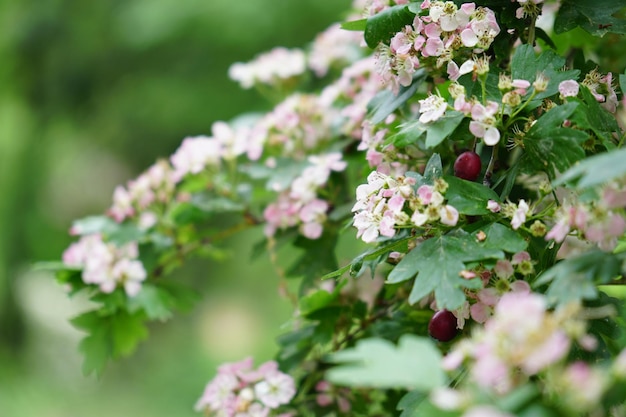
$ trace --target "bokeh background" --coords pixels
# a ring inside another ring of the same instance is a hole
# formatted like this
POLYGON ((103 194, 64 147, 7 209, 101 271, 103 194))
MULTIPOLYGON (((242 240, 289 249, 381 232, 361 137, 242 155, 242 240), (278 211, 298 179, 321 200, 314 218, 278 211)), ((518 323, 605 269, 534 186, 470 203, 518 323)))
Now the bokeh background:
POLYGON ((208 134, 215 120, 228 120, 245 111, 270 109, 256 92, 242 90, 226 76, 230 63, 247 60, 275 46, 303 47, 331 23, 342 19, 351 0, 64 0, 3 0, 0 4, 0 417, 194 416, 193 406, 218 364, 254 355, 257 363, 270 359, 275 352, 274 340, 291 316, 291 306, 277 295, 277 279, 267 258, 248 263, 251 246, 260 238, 258 229, 230 241, 226 262, 194 261, 174 274, 197 287, 204 297, 193 311, 151 326, 151 338, 132 356, 112 364, 101 378, 83 377, 77 347, 82 334, 71 327, 67 320, 88 307, 84 300, 69 299, 50 274, 32 269, 36 261, 57 260, 72 240, 66 233, 73 219, 103 212, 109 205, 114 187, 138 175, 157 159, 169 156, 187 135, 208 134))

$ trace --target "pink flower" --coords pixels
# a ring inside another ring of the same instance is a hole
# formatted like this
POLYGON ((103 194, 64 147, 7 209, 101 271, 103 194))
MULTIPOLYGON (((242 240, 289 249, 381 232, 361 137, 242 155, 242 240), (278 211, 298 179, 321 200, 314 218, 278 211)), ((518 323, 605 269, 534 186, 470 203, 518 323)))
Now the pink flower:
POLYGON ((487 209, 493 213, 497 213, 500 212, 501 208, 500 204, 494 200, 489 200, 487 205, 487 209))
POLYGON ((489 146, 493 146, 499 142, 500 138, 500 132, 495 126, 496 121, 495 116, 499 109, 498 103, 491 101, 489 101, 486 107, 479 103, 475 103, 472 108, 471 115, 473 120, 470 122, 469 129, 472 134, 478 138, 482 138, 485 144, 489 146))
POLYGON ((566 80, 559 83, 558 90, 560 94, 561 98, 570 97, 574 97, 578 95, 579 89, 579 85, 577 81, 573 80, 566 80))

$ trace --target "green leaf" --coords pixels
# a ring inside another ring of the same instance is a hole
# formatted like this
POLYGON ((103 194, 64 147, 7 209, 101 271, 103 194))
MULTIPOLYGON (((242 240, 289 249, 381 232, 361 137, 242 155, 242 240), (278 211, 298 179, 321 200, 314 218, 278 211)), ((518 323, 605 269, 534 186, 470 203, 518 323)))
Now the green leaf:
POLYGON ((383 242, 377 247, 369 249, 353 259, 350 263, 337 270, 323 276, 322 279, 336 278, 342 276, 344 273, 349 271, 351 276, 356 277, 360 275, 363 271, 362 265, 366 262, 387 256, 390 252, 397 251, 406 250, 407 242, 415 237, 411 236, 405 236, 398 239, 391 239, 383 242))
POLYGON ((421 401, 419 401, 419 397, 413 391, 404 396, 398 404, 398 409, 403 411, 400 417, 458 417, 461 415, 461 411, 443 410, 433 405, 429 398, 423 396, 421 401), (409 397, 412 393, 413 395, 409 397))
POLYGON ((440 365, 441 359, 441 354, 432 341, 428 338, 411 335, 404 335, 399 341, 397 346, 385 339, 373 338, 360 340, 355 347, 346 349, 330 355, 329 361, 341 364, 326 371, 326 378, 334 384, 361 387, 414 389, 423 391, 427 391, 444 385, 446 378, 440 365))
POLYGON ((212 213, 217 213, 240 212, 244 210, 245 206, 242 204, 226 197, 216 196, 212 193, 208 192, 199 193, 193 194, 190 201, 193 206, 198 208, 205 212, 212 213))
POLYGON ((556 34, 568 31, 580 26, 588 32, 596 36, 602 36, 607 33, 611 32, 616 33, 626 33, 626 24, 623 19, 614 17, 615 14, 626 6, 626 1, 622 0, 563 0, 557 13, 554 25, 556 34))
POLYGON ((418 188, 422 185, 433 185, 436 179, 441 178, 443 171, 441 158, 439 154, 435 153, 431 157, 427 163, 423 175, 415 172, 408 171, 404 174, 408 177, 414 178, 416 181, 415 187, 418 188))
POLYGON ((344 286, 340 284, 332 293, 322 289, 307 295, 299 299, 299 313, 305 317, 317 311, 332 305, 337 301, 339 294, 339 289, 344 286))
POLYGON ((364 31, 366 28, 367 23, 367 19, 360 19, 358 20, 342 22, 341 25, 341 29, 352 31, 364 31))
POLYGON ((117 223, 112 219, 108 217, 104 216, 90 216, 81 219, 75 220, 72 224, 72 228, 77 234, 82 235, 87 235, 95 233, 104 233, 108 232, 116 227, 117 223))
POLYGON ((563 172, 570 168, 574 163, 584 158, 585 153, 581 145, 588 137, 586 133, 579 130, 562 127, 562 122, 572 115, 579 103, 571 102, 551 109, 537 121, 527 133, 524 138, 525 153, 522 160, 533 169, 539 169, 547 172, 553 179, 557 172, 563 172))
POLYGON ((573 70, 563 71, 562 69, 565 64, 565 59, 549 49, 537 55, 534 49, 531 45, 524 44, 517 47, 513 56, 511 65, 512 77, 515 79, 523 79, 533 83, 536 79, 538 74, 541 73, 547 78, 548 82, 546 90, 536 94, 533 100, 536 101, 553 95, 558 92, 558 86, 562 81, 579 78, 580 70, 573 70))
POLYGON ((505 256, 502 250, 489 247, 483 242, 479 242, 475 237, 461 230, 429 239, 419 245, 405 256, 391 272, 388 277, 387 282, 396 283, 410 279, 417 274, 409 299, 410 304, 414 304, 433 291, 439 308, 453 310, 461 306, 465 300, 464 288, 478 288, 482 285, 478 279, 469 280, 462 278, 459 274, 465 267, 464 262, 469 262, 490 259, 501 259, 505 256))
POLYGON ((416 14, 409 11, 406 5, 397 5, 389 8, 367 19, 365 30, 365 40, 368 46, 373 49, 377 47, 380 42, 388 44, 393 36, 407 25, 411 25, 416 14))
POLYGON ((151 284, 144 284, 141 289, 141 290, 136 296, 129 298, 127 302, 129 311, 133 313, 143 310, 149 319, 154 320, 166 321, 173 315, 172 310, 175 306, 176 302, 168 291, 151 284))
POLYGON ((448 111, 442 118, 430 123, 424 124, 424 128, 426 131, 426 148, 432 148, 438 145, 450 135, 458 126, 464 118, 465 114, 455 111, 448 111))
POLYGON ((553 185, 557 186, 565 184, 571 184, 581 189, 597 186, 617 178, 623 177, 626 173, 626 148, 614 150, 613 151, 592 156, 587 158, 573 166, 557 179, 553 181, 553 185))
POLYGON ((516 231, 506 226, 499 223, 493 223, 482 229, 486 236, 484 243, 485 247, 496 249, 500 249, 508 253, 517 253, 525 250, 528 246, 528 242, 516 231))
POLYGON ((600 105, 587 87, 583 86, 580 91, 584 101, 577 109, 577 110, 571 118, 575 125, 581 128, 591 130, 600 139, 607 150, 614 149, 613 136, 616 132, 619 137, 621 134, 620 129, 615 116, 605 109, 600 105))
POLYGON ((427 395, 420 391, 415 390, 409 392, 402 397, 397 406, 397 410, 402 411, 400 417, 415 417, 419 416, 418 411, 420 405, 427 399, 427 395))
POLYGON ((420 85, 426 78, 427 72, 423 69, 418 69, 413 75, 412 84, 408 86, 401 86, 397 96, 390 90, 385 90, 379 93, 368 103, 368 107, 370 115, 369 119, 374 124, 378 124, 384 120, 397 109, 407 102, 415 93, 420 85))
POLYGON ((498 195, 491 189, 479 183, 467 181, 453 176, 447 176, 443 178, 448 183, 449 187, 445 194, 448 204, 456 208, 460 213, 468 215, 478 215, 489 214, 490 212, 487 208, 487 204, 489 200, 499 201, 498 195))
POLYGON ((88 375, 95 371, 97 376, 101 376, 107 363, 111 356, 111 349, 110 339, 107 334, 106 329, 102 328, 96 328, 80 342, 78 350, 82 353, 84 357, 82 369, 84 375, 88 375))
POLYGON ((338 264, 335 252, 335 248, 337 243, 337 236, 336 232, 326 228, 320 238, 313 240, 300 236, 295 240, 294 245, 304 251, 286 272, 286 276, 294 278, 299 277, 304 277, 302 291, 309 284, 330 272, 338 269, 338 264))
POLYGON ((113 358, 117 358, 129 355, 135 351, 136 347, 140 341, 147 339, 148 335, 148 330, 144 323, 144 318, 142 314, 119 314, 110 318, 110 330, 113 343, 113 358))
POLYGON ((546 295, 551 303, 559 304, 586 299, 592 299, 598 297, 597 285, 608 283, 620 274, 622 261, 617 255, 604 252, 598 249, 594 249, 579 256, 562 260, 539 276, 533 287, 536 288, 549 283, 546 295))
POLYGON ((132 223, 124 223, 122 224, 118 224, 117 227, 108 232, 105 237, 107 241, 114 244, 119 247, 127 244, 132 242, 136 242, 142 240, 146 235, 146 231, 142 230, 136 225, 132 223))
POLYGON ((144 318, 142 314, 130 314, 120 311, 112 315, 104 315, 98 310, 94 310, 82 314, 72 319, 71 323, 78 328, 87 332, 87 336, 81 342, 78 349, 84 354, 83 371, 86 376, 95 371, 97 375, 101 375, 109 359, 113 359, 132 354, 139 342, 147 338, 148 331, 143 322, 144 318))

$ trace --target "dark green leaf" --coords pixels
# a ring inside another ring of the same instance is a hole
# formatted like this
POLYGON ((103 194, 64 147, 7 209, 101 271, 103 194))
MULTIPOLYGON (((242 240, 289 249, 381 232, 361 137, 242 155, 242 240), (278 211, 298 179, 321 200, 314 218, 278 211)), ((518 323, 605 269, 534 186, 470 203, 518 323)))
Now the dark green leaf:
POLYGON ((402 249, 406 250, 407 242, 414 238, 411 236, 406 236, 399 239, 393 239, 382 242, 379 246, 368 250, 356 257, 347 265, 337 270, 323 276, 322 279, 326 279, 340 277, 346 272, 350 271, 350 275, 355 276, 359 276, 362 271, 362 266, 364 262, 386 256, 391 252, 395 251, 399 251, 402 249))
POLYGON ((79 349, 84 355, 83 372, 87 375, 94 371, 100 376, 108 360, 131 354, 136 348, 137 344, 148 336, 148 331, 143 322, 144 318, 142 314, 131 314, 121 311, 112 315, 103 315, 101 311, 95 310, 80 315, 72 319, 71 323, 78 328, 87 332, 89 334, 80 342, 79 349))
POLYGON ((384 339, 372 338, 360 340, 354 348, 350 348, 331 354, 328 360, 341 364, 326 371, 326 378, 334 384, 356 387, 399 388, 405 389, 410 388, 426 391, 443 386, 446 378, 440 364, 441 360, 441 354, 432 341, 427 338, 410 335, 405 335, 399 341, 397 346, 384 339))
POLYGON ((463 113, 452 111, 448 111, 443 117, 431 123, 423 124, 423 126, 426 132, 426 148, 432 148, 438 145, 450 135, 457 127, 465 117, 463 113))
POLYGON ((613 136, 616 132, 619 137, 621 133, 615 116, 605 109, 600 105, 587 87, 583 86, 580 90, 580 95, 582 95, 584 102, 577 109, 577 110, 571 118, 575 125, 583 129, 591 130, 600 139, 607 150, 611 150, 615 148, 613 141, 613 136))
POLYGON ((460 213, 468 215, 481 215, 491 213, 487 208, 487 204, 489 200, 499 201, 498 195, 491 189, 479 183, 467 181, 453 176, 447 176, 443 179, 448 183, 449 187, 446 192, 445 196, 449 204, 457 209, 460 213))
POLYGON ((337 243, 337 233, 327 228, 319 239, 311 240, 300 235, 293 244, 304 251, 286 272, 286 277, 304 277, 305 279, 302 284, 306 286, 314 280, 319 278, 332 271, 339 269, 335 252, 335 247, 337 243))
POLYGON ((459 231, 426 240, 406 255, 388 276, 388 282, 393 283, 401 282, 412 278, 417 274, 409 299, 410 304, 416 303, 431 292, 434 291, 438 307, 453 310, 461 306, 465 300, 464 288, 479 288, 482 284, 476 280, 469 280, 462 278, 459 274, 465 267, 464 262, 468 262, 489 259, 501 259, 505 256, 502 250, 487 247, 484 242, 478 242, 474 236, 459 230, 459 231))
POLYGON ((626 24, 623 19, 612 16, 626 6, 626 1, 622 0, 563 0, 556 16, 554 26, 556 34, 568 31, 580 26, 585 30, 593 35, 600 36, 610 32, 617 33, 626 33, 626 24))
POLYGON ((574 163, 585 157, 585 153, 581 145, 588 137, 586 133, 579 130, 562 127, 563 121, 570 117, 577 108, 578 103, 571 102, 552 109, 539 119, 527 133, 524 139, 525 152, 523 162, 532 167, 543 170, 549 174, 551 178, 555 177, 557 171, 563 172, 570 168, 574 163))
POLYGON ((380 42, 388 44, 393 36, 407 25, 411 25, 416 14, 409 11, 406 5, 397 5, 389 8, 367 19, 365 30, 365 40, 368 46, 373 49, 377 47, 380 42))

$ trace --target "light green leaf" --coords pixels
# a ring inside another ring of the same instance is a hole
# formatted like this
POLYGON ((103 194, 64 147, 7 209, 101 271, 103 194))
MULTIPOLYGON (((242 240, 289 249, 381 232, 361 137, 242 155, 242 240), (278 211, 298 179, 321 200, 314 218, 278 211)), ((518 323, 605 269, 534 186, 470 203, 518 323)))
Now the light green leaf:
POLYGON ((129 311, 133 313, 143 310, 148 318, 154 320, 166 321, 173 315, 172 310, 176 302, 167 291, 152 284, 144 284, 141 289, 141 290, 136 296, 129 298, 127 302, 129 311))
POLYGON ((517 253, 525 250, 528 246, 528 242, 516 231, 511 228, 499 223, 493 223, 482 229, 486 236, 484 243, 485 246, 490 248, 499 249, 509 253, 517 253))
POLYGON ((581 189, 597 186, 617 178, 623 177, 626 173, 626 148, 622 148, 613 151, 592 156, 587 158, 573 166, 557 179, 553 183, 554 186, 559 186, 565 184, 572 184, 581 189))
POLYGON ((557 304, 596 298, 597 294, 597 285, 606 284, 620 274, 622 259, 617 255, 595 249, 578 256, 562 260, 539 276, 538 280, 533 285, 534 289, 549 284, 546 294, 550 302, 557 304))
POLYGON ((367 19, 360 19, 358 20, 342 22, 341 25, 341 29, 352 31, 364 31, 366 27, 367 21, 367 19))
POLYGON ((358 342, 355 347, 343 350, 330 355, 329 360, 340 365, 329 369, 326 373, 326 378, 334 384, 361 387, 413 389, 424 391, 428 391, 444 385, 446 378, 440 364, 441 360, 441 354, 432 341, 428 338, 411 335, 404 335, 399 341, 397 346, 387 340, 378 338, 365 339, 358 342))
POLYGON ((110 231, 116 228, 117 224, 114 220, 108 217, 104 216, 89 216, 84 218, 76 220, 72 223, 72 228, 77 234, 82 235, 87 235, 95 233, 105 233, 110 231))

